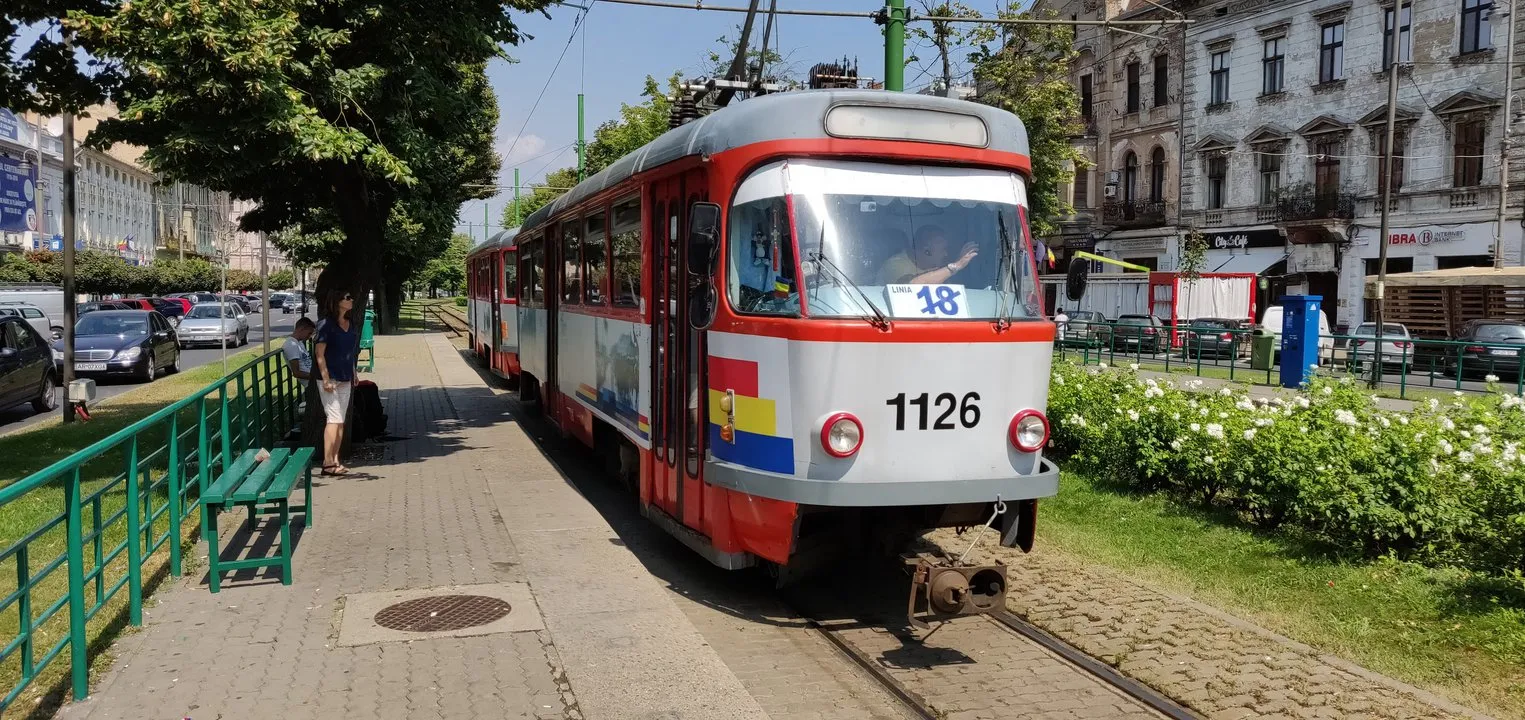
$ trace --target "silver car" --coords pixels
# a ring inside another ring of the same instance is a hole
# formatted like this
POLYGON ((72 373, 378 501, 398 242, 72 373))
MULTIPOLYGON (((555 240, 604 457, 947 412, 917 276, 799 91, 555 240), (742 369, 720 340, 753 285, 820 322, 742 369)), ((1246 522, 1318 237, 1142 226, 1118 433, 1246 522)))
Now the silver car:
MULTIPOLYGON (((1412 365, 1414 352, 1412 339, 1406 326, 1396 323, 1384 323, 1381 353, 1381 360, 1384 365, 1399 366, 1406 363, 1412 365)), ((1372 361, 1376 352, 1376 323, 1362 323, 1352 334, 1352 354, 1356 364, 1363 364, 1372 361)))
POLYGON ((225 341, 229 347, 241 346, 247 343, 249 328, 247 316, 237 304, 225 302, 220 309, 217 303, 195 304, 182 320, 177 329, 181 348, 202 344, 221 345, 225 341))

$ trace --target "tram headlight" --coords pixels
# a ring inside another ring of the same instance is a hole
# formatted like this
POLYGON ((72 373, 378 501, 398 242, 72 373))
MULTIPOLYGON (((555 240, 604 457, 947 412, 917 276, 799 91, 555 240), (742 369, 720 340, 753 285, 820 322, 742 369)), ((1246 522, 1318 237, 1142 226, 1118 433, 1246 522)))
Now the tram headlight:
POLYGON ((1037 452, 1043 448, 1048 439, 1050 430, 1048 421, 1041 411, 1033 409, 1025 409, 1015 415, 1010 424, 1008 434, 1012 445, 1022 452, 1037 452))
POLYGON ((821 442, 824 450, 833 457, 844 458, 854 455, 861 447, 863 439, 863 429, 860 421, 853 415, 844 412, 834 414, 826 419, 821 432, 821 442))

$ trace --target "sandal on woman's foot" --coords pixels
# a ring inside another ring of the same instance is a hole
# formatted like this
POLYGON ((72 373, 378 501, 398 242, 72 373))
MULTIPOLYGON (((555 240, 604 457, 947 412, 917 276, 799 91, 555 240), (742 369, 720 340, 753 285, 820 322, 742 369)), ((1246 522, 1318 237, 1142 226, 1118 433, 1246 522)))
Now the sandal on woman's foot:
POLYGON ((340 465, 328 465, 322 467, 320 475, 327 476, 335 476, 347 474, 348 469, 340 465))

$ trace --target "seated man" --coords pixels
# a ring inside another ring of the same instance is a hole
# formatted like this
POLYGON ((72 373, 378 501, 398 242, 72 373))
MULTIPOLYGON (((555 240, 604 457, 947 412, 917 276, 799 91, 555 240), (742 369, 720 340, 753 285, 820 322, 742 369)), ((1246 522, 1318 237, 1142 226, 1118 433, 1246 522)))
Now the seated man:
POLYGON ((307 317, 302 317, 297 322, 292 333, 286 340, 282 349, 292 375, 301 380, 307 380, 311 378, 312 358, 306 346, 307 340, 312 336, 315 330, 315 323, 307 317))
POLYGON ((965 243, 956 259, 950 262, 949 241, 946 232, 940 227, 933 225, 924 225, 917 229, 911 248, 900 252, 888 258, 880 270, 881 284, 943 284, 966 267, 977 255, 977 245, 972 242, 965 243))

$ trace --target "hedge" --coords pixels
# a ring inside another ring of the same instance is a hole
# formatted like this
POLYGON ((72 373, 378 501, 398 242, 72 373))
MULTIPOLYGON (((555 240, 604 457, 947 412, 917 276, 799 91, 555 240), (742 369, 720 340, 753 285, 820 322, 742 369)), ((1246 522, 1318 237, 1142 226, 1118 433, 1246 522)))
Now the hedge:
POLYGON ((1309 533, 1340 548, 1371 556, 1387 554, 1437 565, 1458 565, 1488 573, 1519 577, 1525 563, 1525 404, 1519 396, 1495 392, 1426 402, 1409 411, 1382 410, 1372 396, 1346 378, 1339 381, 1316 377, 1298 393, 1263 399, 1233 389, 1205 390, 1200 380, 1174 381, 1140 377, 1134 370, 1084 367, 1059 360, 1052 375, 1049 404, 1054 451, 1069 462, 1139 491, 1169 493, 1191 504, 1228 512, 1255 526, 1309 533))

